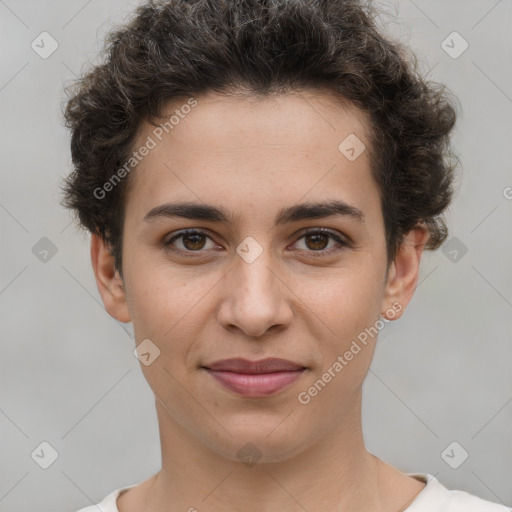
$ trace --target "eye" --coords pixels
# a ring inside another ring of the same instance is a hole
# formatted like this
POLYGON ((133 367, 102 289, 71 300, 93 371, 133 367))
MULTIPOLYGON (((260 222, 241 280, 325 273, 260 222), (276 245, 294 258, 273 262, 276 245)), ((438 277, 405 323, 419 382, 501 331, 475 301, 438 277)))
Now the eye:
POLYGON ((187 230, 179 233, 167 241, 164 241, 164 246, 175 252, 200 252, 201 249, 205 248, 205 238, 212 239, 207 234, 199 230, 193 229, 187 230), (175 248, 173 245, 176 240, 180 240, 182 247, 175 248))
POLYGON ((350 244, 343 239, 335 232, 331 230, 323 228, 313 228, 308 230, 300 237, 298 241, 304 240, 306 248, 305 250, 309 253, 307 257, 320 257, 330 255, 335 252, 342 250, 350 244), (334 241, 339 245, 325 250, 329 242, 329 239, 334 241))

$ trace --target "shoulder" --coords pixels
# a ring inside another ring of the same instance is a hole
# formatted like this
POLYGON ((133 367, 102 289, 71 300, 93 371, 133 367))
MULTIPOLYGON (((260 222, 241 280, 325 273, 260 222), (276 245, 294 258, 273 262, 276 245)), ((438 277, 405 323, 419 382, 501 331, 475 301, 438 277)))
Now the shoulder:
POLYGON ((465 491, 457 490, 449 490, 436 479, 433 475, 427 474, 409 474, 428 483, 425 487, 418 495, 413 503, 403 512, 512 512, 512 509, 504 505, 485 500, 465 491))
POLYGON ((109 494, 100 502, 96 504, 85 507, 78 510, 75 512, 98 512, 98 508, 102 512, 119 512, 117 505, 117 499, 122 492, 136 486, 135 484, 120 488, 113 491, 109 494))
POLYGON ((447 504, 446 512, 511 512, 512 510, 504 505, 489 501, 463 491, 457 490, 447 490, 449 496, 447 504))

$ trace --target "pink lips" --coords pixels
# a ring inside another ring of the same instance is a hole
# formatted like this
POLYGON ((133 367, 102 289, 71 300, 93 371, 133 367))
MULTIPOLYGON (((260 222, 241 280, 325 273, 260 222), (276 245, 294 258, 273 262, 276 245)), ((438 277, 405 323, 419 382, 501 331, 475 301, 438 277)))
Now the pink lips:
POLYGON ((262 397, 271 395, 289 386, 299 378, 305 367, 287 360, 276 358, 269 358, 254 362, 240 358, 235 358, 215 362, 204 368, 221 384, 232 391, 247 397, 262 397))

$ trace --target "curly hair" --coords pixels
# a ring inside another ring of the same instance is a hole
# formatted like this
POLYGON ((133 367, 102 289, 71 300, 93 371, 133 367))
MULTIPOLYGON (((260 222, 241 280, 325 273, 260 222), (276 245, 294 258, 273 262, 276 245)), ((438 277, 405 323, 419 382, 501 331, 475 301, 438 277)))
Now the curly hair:
POLYGON ((456 108, 445 85, 425 80, 417 70, 417 59, 404 45, 379 33, 375 19, 376 9, 357 0, 152 0, 138 7, 130 20, 107 35, 102 53, 103 63, 92 68, 66 89, 69 97, 64 112, 66 125, 71 131, 71 150, 73 169, 63 185, 64 196, 63 205, 76 211, 79 225, 101 236, 111 249, 117 270, 122 274, 122 232, 126 195, 132 183, 132 173, 105 194, 94 193, 108 182, 130 157, 140 127, 146 121, 154 125, 169 102, 210 92, 233 95, 241 91, 262 97, 304 90, 329 91, 341 100, 350 102, 370 116, 369 158, 372 174, 379 188, 385 229, 388 261, 392 261, 406 234, 414 227, 423 226, 429 233, 426 249, 437 249, 448 236, 443 213, 452 200, 455 165, 451 160, 449 136, 456 119, 456 108))

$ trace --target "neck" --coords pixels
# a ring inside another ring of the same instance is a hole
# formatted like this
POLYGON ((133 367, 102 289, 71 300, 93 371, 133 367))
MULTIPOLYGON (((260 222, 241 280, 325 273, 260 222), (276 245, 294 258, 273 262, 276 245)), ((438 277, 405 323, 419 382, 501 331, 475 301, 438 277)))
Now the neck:
POLYGON ((330 431, 326 431, 304 449, 288 457, 271 462, 259 462, 253 465, 221 456, 176 422, 157 401, 156 405, 159 420, 162 449, 162 470, 153 477, 144 511, 155 510, 166 512, 181 510, 206 512, 243 510, 247 512, 268 512, 278 510, 284 512, 303 512, 307 510, 332 510, 338 511, 361 510, 384 510, 379 479, 380 460, 365 450, 360 419, 361 396, 354 399, 349 421, 342 422, 330 431))

